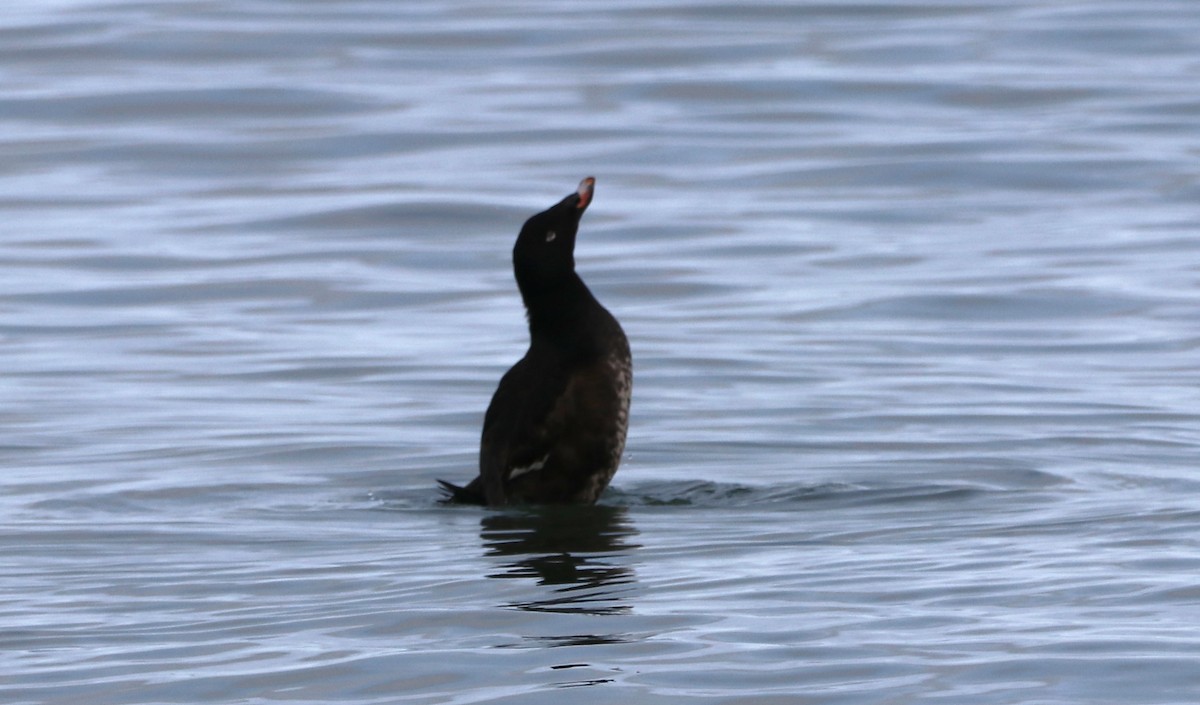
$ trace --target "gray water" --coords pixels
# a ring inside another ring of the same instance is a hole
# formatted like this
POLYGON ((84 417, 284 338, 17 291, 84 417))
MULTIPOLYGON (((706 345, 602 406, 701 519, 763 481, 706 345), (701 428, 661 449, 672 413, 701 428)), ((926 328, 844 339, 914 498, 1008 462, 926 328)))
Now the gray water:
POLYGON ((601 3, 24 0, 0 10, 0 703, 703 703, 1194 704, 1200 696, 1200 13, 1193 0, 738 2, 617 0, 601 3), (623 467, 598 508, 496 511, 438 506, 434 480, 471 478, 483 410, 501 373, 523 353, 526 335, 508 255, 521 221, 569 192, 588 174, 599 184, 577 247, 580 272, 632 338, 636 369, 632 427, 623 467))

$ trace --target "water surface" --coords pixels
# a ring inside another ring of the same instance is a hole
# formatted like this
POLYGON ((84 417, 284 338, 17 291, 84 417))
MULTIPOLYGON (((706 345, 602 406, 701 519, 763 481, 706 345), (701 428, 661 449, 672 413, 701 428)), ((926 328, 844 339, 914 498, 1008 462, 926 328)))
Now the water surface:
POLYGON ((631 0, 597 4, 351 1, 325 4, 66 0, 12 5, 0 21, 0 360, 6 375, 0 398, 0 699, 7 703, 430 703, 721 703, 1192 704, 1200 697, 1200 511, 1195 470, 1200 452, 1200 275, 1197 64, 1200 18, 1186 1, 735 3, 631 0), (434 480, 471 478, 483 409, 501 373, 522 354, 527 335, 507 258, 521 221, 567 194, 585 174, 599 181, 577 248, 580 272, 630 333, 637 372, 628 454, 613 486, 596 508, 495 511, 438 506, 434 480))

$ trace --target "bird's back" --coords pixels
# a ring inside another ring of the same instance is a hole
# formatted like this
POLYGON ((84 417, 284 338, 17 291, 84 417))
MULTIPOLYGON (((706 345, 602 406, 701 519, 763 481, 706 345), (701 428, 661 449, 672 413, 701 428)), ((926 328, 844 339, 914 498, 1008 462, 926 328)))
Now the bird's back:
POLYGON ((596 303, 597 310, 580 322, 581 332, 568 343, 535 339, 525 357, 504 374, 485 416, 480 455, 480 475, 488 504, 594 502, 611 479, 618 466, 625 441, 632 376, 628 342, 617 321, 596 303))

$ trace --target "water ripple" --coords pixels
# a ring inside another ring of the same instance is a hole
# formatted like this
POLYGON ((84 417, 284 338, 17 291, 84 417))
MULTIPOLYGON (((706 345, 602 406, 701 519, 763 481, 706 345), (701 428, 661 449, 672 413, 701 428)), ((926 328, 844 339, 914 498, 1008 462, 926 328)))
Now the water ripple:
POLYGON ((3 361, 0 518, 0 698, 5 702, 541 703, 571 695, 625 702, 888 702, 1156 704, 1195 702, 1197 528, 1195 461, 1200 444, 1195 163, 1197 12, 1184 0, 1058 4, 917 1, 811 3, 614 0, 601 7, 535 1, 317 4, 58 0, 12 5, 0 19, 0 230, 0 357, 3 361), (475 473, 479 423, 494 383, 527 343, 508 258, 519 224, 589 173, 599 180, 576 253, 580 272, 630 333, 637 369, 630 442, 621 472, 599 507, 495 510, 439 506, 434 478, 465 480, 475 473))

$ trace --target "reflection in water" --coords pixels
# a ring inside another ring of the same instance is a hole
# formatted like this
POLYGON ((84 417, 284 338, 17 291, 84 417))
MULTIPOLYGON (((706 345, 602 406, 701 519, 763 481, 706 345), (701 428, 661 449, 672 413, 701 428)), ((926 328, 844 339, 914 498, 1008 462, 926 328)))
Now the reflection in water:
POLYGON ((512 557, 512 561, 503 564, 504 571, 488 576, 494 578, 536 578, 539 585, 557 586, 546 599, 517 603, 510 606, 533 611, 609 614, 626 613, 631 608, 620 601, 634 581, 633 569, 619 562, 620 555, 638 547, 626 540, 637 533, 628 520, 626 508, 606 506, 566 506, 529 508, 486 515, 482 521, 481 536, 488 555, 512 557))

